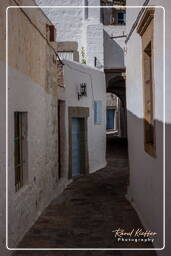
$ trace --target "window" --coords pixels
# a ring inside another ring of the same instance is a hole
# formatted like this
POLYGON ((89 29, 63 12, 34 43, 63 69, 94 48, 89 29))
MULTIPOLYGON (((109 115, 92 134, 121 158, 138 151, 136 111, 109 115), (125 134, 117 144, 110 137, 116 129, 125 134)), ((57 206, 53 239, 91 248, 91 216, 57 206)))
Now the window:
POLYGON ((102 102, 100 101, 95 101, 94 104, 94 122, 96 125, 100 125, 102 122, 102 102))
POLYGON ((14 112, 14 151, 15 171, 15 190, 17 191, 21 188, 22 188, 26 181, 27 177, 27 113, 25 112, 14 112))
POLYGON ((126 21, 126 11, 124 10, 118 10, 114 8, 113 10, 112 8, 112 13, 110 17, 110 25, 124 25, 126 24, 125 19, 126 21))
POLYGON ((47 23, 47 29, 48 37, 50 42, 54 42, 56 39, 56 29, 54 25, 48 25, 47 23))
POLYGON ((106 129, 109 130, 115 130, 115 109, 107 109, 106 112, 106 129))
POLYGON ((85 19, 88 19, 88 0, 85 0, 85 5, 84 3, 85 7, 85 19))
POLYGON ((101 11, 101 15, 102 21, 104 25, 125 25, 126 23, 126 9, 125 4, 126 6, 126 1, 124 0, 101 0, 101 4, 102 6, 101 11), (103 8, 103 6, 110 6, 110 8, 103 8))
POLYGON ((120 25, 125 25, 125 11, 119 10, 121 11, 117 11, 117 24, 120 25))
POLYGON ((153 69, 153 19, 154 11, 151 9, 147 9, 141 21, 137 31, 141 35, 142 41, 142 57, 143 77, 144 105, 144 147, 146 152, 152 156, 155 156, 156 152, 155 147, 155 131, 154 110, 154 90, 153 69))

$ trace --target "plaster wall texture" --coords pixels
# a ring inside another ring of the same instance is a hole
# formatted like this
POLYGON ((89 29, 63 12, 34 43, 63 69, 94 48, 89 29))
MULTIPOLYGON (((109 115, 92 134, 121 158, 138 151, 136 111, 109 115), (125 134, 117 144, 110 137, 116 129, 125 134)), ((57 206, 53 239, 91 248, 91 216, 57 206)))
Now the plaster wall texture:
MULTIPOLYGON (((101 13, 100 8, 89 8, 88 11, 88 20, 94 20, 95 23, 100 23, 100 17, 101 13)), ((88 6, 100 6, 100 0, 92 0, 94 1, 88 0, 88 6)))
POLYGON ((11 68, 9 70, 9 151, 9 213, 9 247, 15 246, 17 242, 21 239, 23 235, 34 222, 51 200, 59 194, 64 189, 67 184, 67 176, 59 180, 58 175, 58 137, 57 102, 57 98, 55 95, 49 94, 42 88, 22 73, 21 73, 11 68), (14 147, 14 111, 24 111, 28 112, 28 180, 21 190, 16 193, 14 183, 14 147))
MULTIPOLYGON (((114 36, 122 35, 125 31, 125 26, 103 26, 101 22, 101 13, 100 8, 87 8, 87 16, 85 15, 86 9, 84 8, 43 8, 42 5, 59 6, 82 6, 86 5, 86 2, 78 0, 68 0, 64 1, 60 0, 59 1, 51 0, 36 0, 36 3, 41 7, 44 12, 53 23, 57 30, 57 37, 58 41, 74 41, 78 42, 78 50, 80 54, 81 54, 81 48, 84 47, 86 56, 87 65, 94 67, 94 58, 97 57, 97 63, 96 67, 103 70, 104 66, 106 68, 120 68, 125 67, 124 58, 124 46, 125 38, 113 39, 109 38, 113 35, 114 36)), ((88 0, 88 6, 100 6, 100 0, 92 1, 88 0)), ((80 56, 80 62, 81 60, 81 55, 80 56)))
MULTIPOLYGON (((66 117, 65 121, 66 123, 66 127, 68 127, 68 107, 88 107, 90 112, 89 111, 88 124, 88 147, 89 169, 90 173, 104 167, 106 164, 105 154, 106 150, 106 139, 105 135, 106 129, 106 93, 105 80, 104 73, 95 68, 91 68, 86 65, 81 64, 74 62, 64 60, 64 88, 58 88, 58 94, 60 99, 65 100, 66 106, 66 117), (94 100, 98 100, 102 101, 102 117, 101 124, 97 125, 94 124, 94 100), (78 93, 79 85, 84 81, 87 85, 87 97, 83 97, 78 101, 78 93)), ((69 142, 68 133, 67 131, 66 142, 66 154, 67 158, 66 161, 68 161, 69 147, 69 142)))
MULTIPOLYGON (((68 7, 62 8, 42 8, 43 11, 52 22, 55 26, 57 30, 57 40, 60 41, 77 41, 80 45, 81 43, 82 30, 84 14, 84 9, 80 8, 66 8, 68 7)), ((82 6, 84 1, 80 0, 64 0, 66 1, 61 0, 55 1, 57 0, 36 0, 36 3, 41 6, 43 5, 46 6, 82 6)))
MULTIPOLYGON (((62 191, 68 183, 67 177, 63 177, 60 181, 58 178, 58 144, 57 93, 57 87, 63 83, 61 65, 56 60, 56 56, 53 49, 56 45, 48 42, 47 37, 46 24, 51 24, 42 12, 38 9, 30 11, 25 10, 38 30, 29 21, 21 10, 9 8, 9 42, 8 46, 9 52, 8 80, 9 84, 8 93, 9 100, 8 111, 8 122, 9 126, 8 133, 8 144, 9 148, 8 157, 8 172, 9 176, 8 183, 8 198, 9 208, 8 226, 9 236, 8 247, 15 247, 24 234, 30 227, 50 201, 62 191), (28 112, 28 178, 24 186, 17 192, 15 192, 14 163, 14 111, 21 111, 28 112)), ((0 64, 1 91, 0 98, 1 110, 0 115, 1 137, 2 141, 0 150, 1 181, 0 192, 2 196, 0 202, 0 217, 1 215, 0 228, 1 232, 0 237, 0 241, 1 255, 8 255, 9 253, 5 248, 5 156, 6 152, 5 143, 5 83, 5 11, 6 7, 15 3, 10 1, 1 1, 0 16, 2 27, 1 39, 0 64)), ((31 1, 24 0, 19 2, 22 5, 35 4, 31 1)))
MULTIPOLYGON (((163 29, 163 9, 156 9, 154 19, 154 116, 156 127, 156 158, 153 158, 144 151, 144 121, 143 98, 142 64, 142 51, 141 38, 138 34, 135 29, 130 39, 127 44, 126 67, 127 67, 127 111, 128 133, 129 160, 130 168, 130 181, 128 195, 132 203, 137 210, 142 221, 145 227, 158 233, 154 246, 157 248, 163 248, 163 192, 163 116, 163 43, 162 37, 163 29)), ((138 14, 137 9, 129 9, 127 13, 127 34, 129 31, 138 14)), ((127 1, 128 5, 134 5, 135 1, 127 1)), ((169 1, 165 1, 166 6, 170 6, 169 1)), ((155 4, 161 4, 161 1, 155 1, 155 4)), ((154 0, 149 3, 154 5, 154 0)), ((166 81, 166 89, 169 85, 166 81)), ((167 47, 165 51, 169 51, 167 47)), ((169 113, 167 109, 165 113, 169 113)))
MULTIPOLYGON (((9 230, 9 240, 8 247, 15 247, 18 242, 34 222, 43 210, 55 196, 62 192, 68 183, 68 178, 58 179, 58 160, 57 155, 58 151, 57 130, 57 97, 47 93, 43 88, 36 84, 27 76, 10 67, 9 68, 9 109, 8 113, 9 117, 9 164, 8 166, 9 178, 8 182, 9 186, 8 194, 9 198, 8 202, 9 204, 9 230), (28 112, 28 178, 27 182, 19 192, 15 193, 14 174, 14 119, 14 111, 24 111, 28 112)), ((1 112, 1 136, 2 140, 1 149, 1 188, 0 213, 1 219, 0 224, 1 234, 0 238, 1 250, 2 255, 8 255, 9 251, 5 250, 5 152, 5 101, 4 97, 5 93, 5 89, 4 87, 1 96, 1 108, 3 112, 1 112)), ((0 76, 5 86, 5 75, 4 62, 1 62, 1 72, 0 76)))
POLYGON ((110 37, 115 36, 121 36, 126 34, 126 26, 122 25, 111 25, 107 26, 104 26, 104 65, 105 69, 120 68, 125 68, 125 56, 124 52, 125 48, 125 37, 111 39, 113 38, 110 37))
MULTIPOLYGON (((34 82, 38 84, 49 92, 55 93, 54 87, 56 87, 57 77, 55 73, 56 69, 56 62, 55 64, 56 56, 55 51, 57 46, 56 46, 55 42, 50 43, 48 40, 47 24, 52 24, 45 17, 39 9, 24 9, 24 12, 26 12, 31 20, 37 28, 37 29, 33 26, 24 13, 18 9, 10 8, 8 11, 8 20, 9 24, 8 29, 8 50, 9 60, 8 58, 9 65, 18 70, 19 70, 28 76, 31 77, 34 82), (51 79, 52 84, 48 84, 46 78, 47 74, 49 79, 51 79), (49 88, 46 86, 50 86, 49 88), (27 33, 24 32, 27 31, 27 33)), ((2 16, 3 22, 5 18, 5 6, 2 6, 2 16)), ((1 59, 5 59, 5 51, 2 51, 1 59)), ((5 35, 5 22, 3 28, 3 32, 5 35)), ((5 42, 5 36, 3 36, 2 41, 5 42)), ((2 46, 5 47, 5 45, 2 46)))
MULTIPOLYGON (((166 57, 165 62, 165 71, 166 79, 165 84, 166 82, 165 91, 165 114, 166 126, 165 124, 166 132, 166 139, 165 144, 166 156, 165 161, 166 159, 166 183, 165 181, 166 189, 166 199, 165 204, 166 202, 166 245, 164 250, 158 252, 158 255, 163 256, 167 256, 171 254, 171 242, 170 244, 171 238, 170 224, 171 222, 171 209, 170 205, 171 199, 171 188, 170 190, 171 184, 171 174, 170 170, 171 162, 170 156, 171 144, 171 106, 170 101, 171 95, 170 78, 171 56, 170 46, 171 44, 171 32, 170 34, 171 20, 170 12, 171 6, 171 2, 168 0, 164 1, 158 1, 158 5, 164 6, 165 10, 166 24, 166 28, 165 41, 166 39, 165 48, 165 53, 166 57)), ((161 38, 157 40, 161 40, 161 38)), ((159 68, 159 63, 158 66, 159 68)))
POLYGON ((93 67, 94 65, 94 59, 96 56, 97 60, 97 64, 96 65, 98 68, 103 70, 104 66, 104 53, 103 34, 103 25, 101 24, 88 24, 86 30, 87 28, 87 34, 86 32, 87 37, 86 46, 87 60, 87 64, 93 67))
MULTIPOLYGON (((36 0, 36 3, 41 7, 43 11, 53 23, 57 30, 57 37, 58 41, 76 41, 78 44, 78 50, 80 54, 80 62, 81 60, 81 48, 84 47, 86 55, 86 60, 87 65, 94 66, 94 57, 97 57, 98 61, 98 66, 101 70, 104 66, 103 39, 103 26, 100 22, 100 8, 89 8, 87 11, 87 18, 85 15, 85 8, 43 8, 42 5, 59 6, 84 6, 85 2, 81 0, 73 0, 75 1, 69 0, 64 1, 60 0, 59 1, 51 0, 36 0)), ((93 1, 88 1, 88 5, 91 6, 93 5, 96 6, 100 5, 100 0, 93 1)))
POLYGON ((119 36, 125 34, 126 34, 126 25, 104 25, 104 30, 111 36, 119 36))
POLYGON ((127 32, 130 31, 131 28, 133 23, 135 22, 135 17, 137 17, 140 10, 141 10, 141 6, 143 6, 143 5, 145 1, 146 0, 128 0, 126 3, 127 6, 133 6, 136 8, 126 8, 126 12, 128 17, 129 17, 129 22, 126 23, 126 26, 127 32), (132 11, 134 11, 134 15, 132 17, 132 11), (137 9, 136 7, 137 5, 137 9))

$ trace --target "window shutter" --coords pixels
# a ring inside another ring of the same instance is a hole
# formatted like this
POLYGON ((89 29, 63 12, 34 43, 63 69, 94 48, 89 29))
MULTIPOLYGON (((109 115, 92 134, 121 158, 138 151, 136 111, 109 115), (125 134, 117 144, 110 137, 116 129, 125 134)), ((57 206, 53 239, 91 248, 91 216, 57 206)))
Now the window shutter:
POLYGON ((100 125, 102 122, 102 101, 95 101, 94 104, 94 123, 98 125, 100 125))

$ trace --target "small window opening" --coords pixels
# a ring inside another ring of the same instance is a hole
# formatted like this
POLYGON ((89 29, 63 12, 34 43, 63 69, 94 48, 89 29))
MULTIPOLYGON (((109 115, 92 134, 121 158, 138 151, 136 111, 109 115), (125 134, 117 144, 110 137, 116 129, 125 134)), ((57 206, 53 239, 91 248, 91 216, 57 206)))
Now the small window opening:
POLYGON ((27 113, 25 112, 15 112, 14 115, 14 151, 15 171, 15 190, 17 191, 21 189, 25 183, 26 182, 27 172, 27 113))

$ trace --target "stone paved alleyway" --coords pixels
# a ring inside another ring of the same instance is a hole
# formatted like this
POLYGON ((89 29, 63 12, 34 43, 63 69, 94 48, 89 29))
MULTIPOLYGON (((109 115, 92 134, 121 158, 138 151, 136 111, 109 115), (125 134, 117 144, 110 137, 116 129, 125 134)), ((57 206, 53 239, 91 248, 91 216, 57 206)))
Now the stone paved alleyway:
MULTIPOLYGON (((120 227, 126 230, 130 230, 143 227, 142 226, 136 213, 129 203, 125 198, 127 187, 129 174, 128 169, 127 146, 125 141, 111 138, 108 143, 107 158, 108 163, 107 167, 93 174, 77 178, 74 182, 70 184, 64 192, 48 206, 43 213, 24 238, 18 247, 34 248, 38 247, 51 248, 97 248, 142 247, 151 247, 151 244, 141 244, 117 242, 113 235, 112 230, 120 227)), ((19 251, 14 255, 27 256, 42 256, 57 255, 61 256, 78 255, 95 255, 100 256, 104 255, 129 256, 155 256, 155 251, 67 251, 19 251)))

